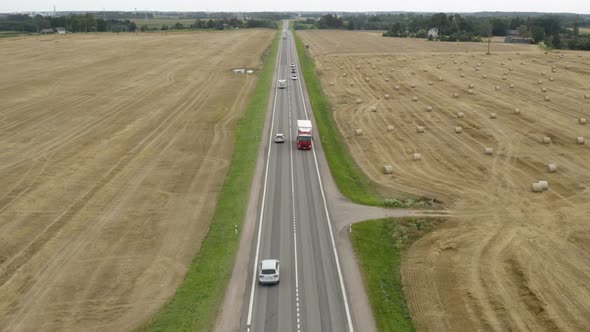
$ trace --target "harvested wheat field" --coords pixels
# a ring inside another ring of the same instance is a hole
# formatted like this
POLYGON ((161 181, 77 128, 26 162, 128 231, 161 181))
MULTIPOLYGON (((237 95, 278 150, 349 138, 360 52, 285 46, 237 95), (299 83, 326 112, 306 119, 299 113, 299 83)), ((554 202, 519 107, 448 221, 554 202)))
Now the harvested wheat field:
POLYGON ((9 38, 0 40, 0 214, 0 331, 130 330, 158 310, 173 294, 205 235, 232 153, 233 128, 255 84, 256 75, 233 74, 233 68, 258 68, 274 34, 272 30, 242 30, 221 33, 141 34, 76 34, 64 36, 9 38))
POLYGON ((325 91, 335 108, 335 120, 356 160, 369 177, 382 185, 384 194, 434 197, 444 202, 455 217, 441 228, 418 241, 407 253, 402 270, 405 294, 418 330, 442 331, 504 330, 563 331, 587 330, 590 323, 590 149, 586 140, 590 137, 590 125, 584 123, 590 116, 590 53, 546 52, 536 46, 492 44, 492 55, 485 55, 486 43, 446 43, 382 37, 377 33, 338 31, 306 31, 300 33, 315 59, 325 91), (391 174, 384 174, 384 165, 391 165, 391 174), (355 129, 363 129, 363 136, 355 136, 355 129))

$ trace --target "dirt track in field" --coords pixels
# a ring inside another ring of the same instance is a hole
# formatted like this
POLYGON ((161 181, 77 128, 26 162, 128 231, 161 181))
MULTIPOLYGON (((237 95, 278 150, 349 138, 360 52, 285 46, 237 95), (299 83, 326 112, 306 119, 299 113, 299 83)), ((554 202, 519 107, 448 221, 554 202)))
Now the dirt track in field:
POLYGON ((430 331, 515 330, 583 331, 590 326, 590 172, 590 146, 575 144, 578 135, 590 140, 590 126, 577 123, 580 117, 590 118, 590 53, 562 52, 545 52, 535 46, 492 44, 492 55, 485 57, 486 45, 477 43, 445 43, 382 37, 377 33, 340 31, 305 31, 300 33, 315 59, 324 89, 335 108, 335 120, 356 160, 370 178, 381 184, 384 195, 404 195, 437 197, 457 216, 441 228, 418 241, 407 253, 402 270, 405 292, 417 329, 430 331), (547 180, 550 188, 542 193, 532 193, 532 182, 547 180), (547 163, 557 163, 558 172, 548 173, 547 163), (385 164, 393 166, 393 175, 382 174, 385 164), (545 135, 551 138, 551 144, 540 143, 545 135), (493 155, 484 154, 485 146, 493 148, 493 155), (421 153, 422 159, 414 162, 413 153, 421 153), (418 134, 416 126, 423 126, 426 132, 418 134), (355 135, 355 129, 363 129, 362 136, 355 135), (455 127, 462 127, 462 133, 455 133, 455 127))
POLYGON ((173 295, 205 234, 231 157, 234 124, 242 113, 257 76, 232 74, 234 68, 258 68, 273 35, 272 30, 243 30, 230 32, 166 34, 116 34, 51 36, 0 39, 0 210, 0 331, 129 330, 151 316, 173 295))

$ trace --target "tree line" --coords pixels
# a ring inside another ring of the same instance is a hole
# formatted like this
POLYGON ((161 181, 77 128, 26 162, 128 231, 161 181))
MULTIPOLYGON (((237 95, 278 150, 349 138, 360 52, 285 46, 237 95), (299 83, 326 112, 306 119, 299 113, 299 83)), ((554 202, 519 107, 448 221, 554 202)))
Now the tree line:
POLYGON ((438 39, 442 41, 480 41, 486 37, 512 35, 517 31, 517 35, 521 40, 536 43, 544 42, 548 47, 590 50, 590 36, 580 34, 579 28, 583 26, 590 26, 590 17, 567 14, 555 14, 533 15, 522 17, 517 14, 502 16, 482 15, 484 16, 438 13, 430 15, 414 13, 397 14, 363 15, 337 15, 329 14, 323 15, 318 19, 309 18, 299 21, 295 25, 296 29, 314 28, 321 29, 376 30, 385 30, 384 36, 426 38, 429 29, 438 28, 438 39))
POLYGON ((243 20, 233 17, 213 20, 215 19, 204 20, 198 19, 193 23, 189 25, 185 25, 179 21, 173 25, 164 24, 160 27, 150 27, 149 25, 145 24, 140 27, 140 31, 157 30, 168 30, 172 29, 176 30, 185 29, 202 29, 219 30, 241 28, 271 28, 275 29, 278 28, 277 23, 269 19, 252 19, 252 18, 243 20))

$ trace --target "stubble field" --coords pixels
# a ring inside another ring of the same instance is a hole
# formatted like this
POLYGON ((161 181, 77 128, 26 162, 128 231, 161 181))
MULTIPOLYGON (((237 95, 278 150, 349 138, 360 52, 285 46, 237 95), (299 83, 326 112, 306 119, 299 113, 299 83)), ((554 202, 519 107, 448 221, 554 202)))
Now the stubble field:
POLYGON ((535 46, 492 43, 492 55, 485 55, 487 46, 483 43, 445 43, 381 37, 379 33, 339 31, 304 31, 299 33, 315 60, 324 90, 334 107, 334 118, 356 161, 370 178, 380 185, 384 196, 429 196, 443 201, 454 217, 438 230, 426 236, 413 245, 404 259, 402 275, 406 296, 416 327, 420 330, 584 330, 590 325, 590 189, 590 150, 587 144, 576 144, 577 137, 590 138, 590 125, 579 124, 579 118, 590 118, 590 54, 573 52, 546 52, 535 46), (548 181, 548 191, 532 193, 531 184, 541 180, 548 181), (550 163, 557 164, 557 171, 551 174, 546 167, 550 163), (392 165, 392 174, 384 174, 383 165, 392 165), (490 155, 484 153, 485 147, 494 149, 490 155), (544 137, 550 137, 550 144, 542 143, 544 137), (421 160, 414 160, 414 153, 420 153, 421 160), (416 132, 419 125, 425 129, 423 133, 416 132))
POLYGON ((258 68, 274 34, 272 30, 241 30, 232 32, 165 34, 100 34, 11 38, 0 40, 0 225, 0 331, 130 330, 152 315, 173 295, 205 234, 231 157, 234 127, 256 82, 255 75, 232 74, 234 68, 258 68))

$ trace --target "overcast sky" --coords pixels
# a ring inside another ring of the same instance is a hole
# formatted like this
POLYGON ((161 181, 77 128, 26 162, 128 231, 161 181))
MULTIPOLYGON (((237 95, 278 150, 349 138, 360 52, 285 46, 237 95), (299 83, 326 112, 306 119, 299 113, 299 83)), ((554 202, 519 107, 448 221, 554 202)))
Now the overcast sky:
POLYGON ((185 0, 134 0, 53 0, 0 0, 0 12, 35 11, 51 11, 55 5, 58 11, 90 11, 111 10, 132 11, 136 8, 140 11, 364 11, 411 11, 434 12, 512 11, 519 12, 565 12, 590 14, 590 0, 491 0, 487 1, 475 0, 425 0, 403 1, 381 0, 219 0, 195 0, 191 1, 185 0))

